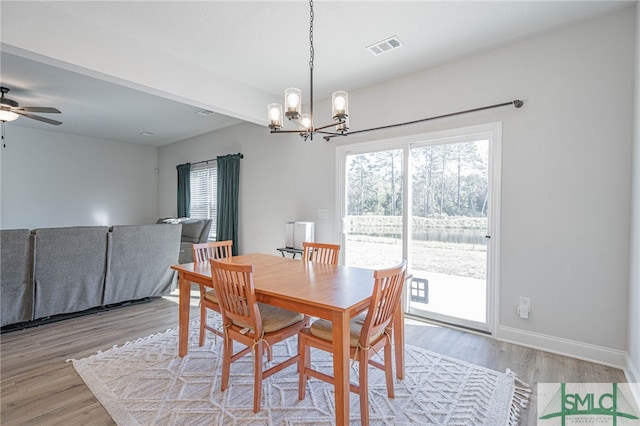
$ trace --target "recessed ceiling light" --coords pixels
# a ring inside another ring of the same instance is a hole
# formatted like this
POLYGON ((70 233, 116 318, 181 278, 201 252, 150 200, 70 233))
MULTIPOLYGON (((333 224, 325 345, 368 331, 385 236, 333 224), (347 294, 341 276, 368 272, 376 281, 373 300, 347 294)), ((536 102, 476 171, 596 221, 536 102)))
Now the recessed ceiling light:
POLYGON ((197 112, 196 113, 196 114, 204 116, 208 116, 214 113, 213 112, 213 111, 203 109, 197 112))
POLYGON ((386 39, 368 46, 365 48, 368 50, 374 55, 377 56, 395 49, 402 47, 403 43, 399 39, 397 36, 393 36, 386 39))
POLYGON ((155 134, 154 132, 144 131, 145 132, 141 132, 140 135, 145 136, 154 136, 155 134))

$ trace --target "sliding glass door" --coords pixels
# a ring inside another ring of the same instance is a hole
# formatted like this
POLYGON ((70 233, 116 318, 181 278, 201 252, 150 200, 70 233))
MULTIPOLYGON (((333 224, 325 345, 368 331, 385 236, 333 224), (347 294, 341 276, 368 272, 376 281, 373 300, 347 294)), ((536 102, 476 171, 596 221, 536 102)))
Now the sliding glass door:
POLYGON ((346 214, 343 221, 345 232, 344 252, 345 264, 374 269, 388 267, 398 263, 403 259, 403 180, 403 149, 392 149, 373 152, 348 155, 345 163, 347 182, 345 189, 346 214))
POLYGON ((339 208, 342 220, 340 225, 344 264, 372 268, 389 267, 403 259, 408 259, 410 277, 406 283, 405 311, 413 315, 483 331, 491 331, 495 318, 496 262, 499 202, 500 123, 401 139, 337 147, 339 208))
POLYGON ((476 140, 465 142, 446 140, 436 143, 425 142, 413 145, 411 149, 412 166, 411 170, 412 192, 412 220, 413 226, 411 252, 413 278, 409 283, 408 312, 416 315, 484 330, 486 326, 487 290, 487 259, 488 165, 488 140, 481 138, 476 140))

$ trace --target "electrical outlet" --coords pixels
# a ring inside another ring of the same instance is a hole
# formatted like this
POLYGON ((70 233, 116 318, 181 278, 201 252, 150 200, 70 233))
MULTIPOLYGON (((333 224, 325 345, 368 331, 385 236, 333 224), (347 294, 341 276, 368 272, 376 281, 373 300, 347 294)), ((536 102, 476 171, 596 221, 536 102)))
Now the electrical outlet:
POLYGON ((328 219, 328 209, 327 209, 322 208, 317 210, 317 215, 318 219, 328 219))
POLYGON ((517 310, 519 316, 524 319, 528 319, 531 307, 531 299, 528 297, 520 296, 519 298, 519 302, 517 310))

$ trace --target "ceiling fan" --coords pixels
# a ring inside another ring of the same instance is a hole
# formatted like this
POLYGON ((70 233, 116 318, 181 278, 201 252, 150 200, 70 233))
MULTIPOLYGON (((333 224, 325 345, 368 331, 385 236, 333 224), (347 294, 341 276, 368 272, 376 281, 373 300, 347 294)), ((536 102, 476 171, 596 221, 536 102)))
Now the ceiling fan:
POLYGON ((1 96, 0 97, 0 120, 2 122, 15 120, 21 116, 54 125, 60 125, 62 122, 39 116, 31 114, 32 112, 41 113, 62 113, 58 109, 51 107, 23 107, 19 106, 18 102, 8 98, 5 98, 5 94, 11 90, 5 87, 0 87, 1 96))

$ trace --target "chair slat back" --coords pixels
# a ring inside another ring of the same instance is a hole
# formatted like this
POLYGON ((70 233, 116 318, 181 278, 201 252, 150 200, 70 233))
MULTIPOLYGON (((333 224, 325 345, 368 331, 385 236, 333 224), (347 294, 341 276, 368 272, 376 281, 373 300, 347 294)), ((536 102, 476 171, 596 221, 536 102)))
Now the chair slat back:
POLYGON ((218 259, 227 258, 232 256, 232 250, 233 240, 226 240, 224 241, 219 241, 196 244, 192 244, 193 260, 195 262, 204 262, 210 259, 218 259))
POLYGON ((261 336, 262 332, 262 322, 255 295, 255 291, 253 279, 253 265, 249 264, 235 264, 227 262, 223 260, 210 259, 213 284, 217 294, 225 328, 233 322, 244 327, 250 328, 254 332, 256 336, 261 336))
POLYGON ((374 289, 367 315, 361 332, 360 343, 363 347, 367 347, 371 337, 378 334, 388 327, 392 320, 400 298, 405 280, 406 266, 406 260, 391 268, 374 271, 374 289))
POLYGON ((303 260, 317 263, 321 263, 337 265, 340 245, 312 242, 303 242, 303 260))

